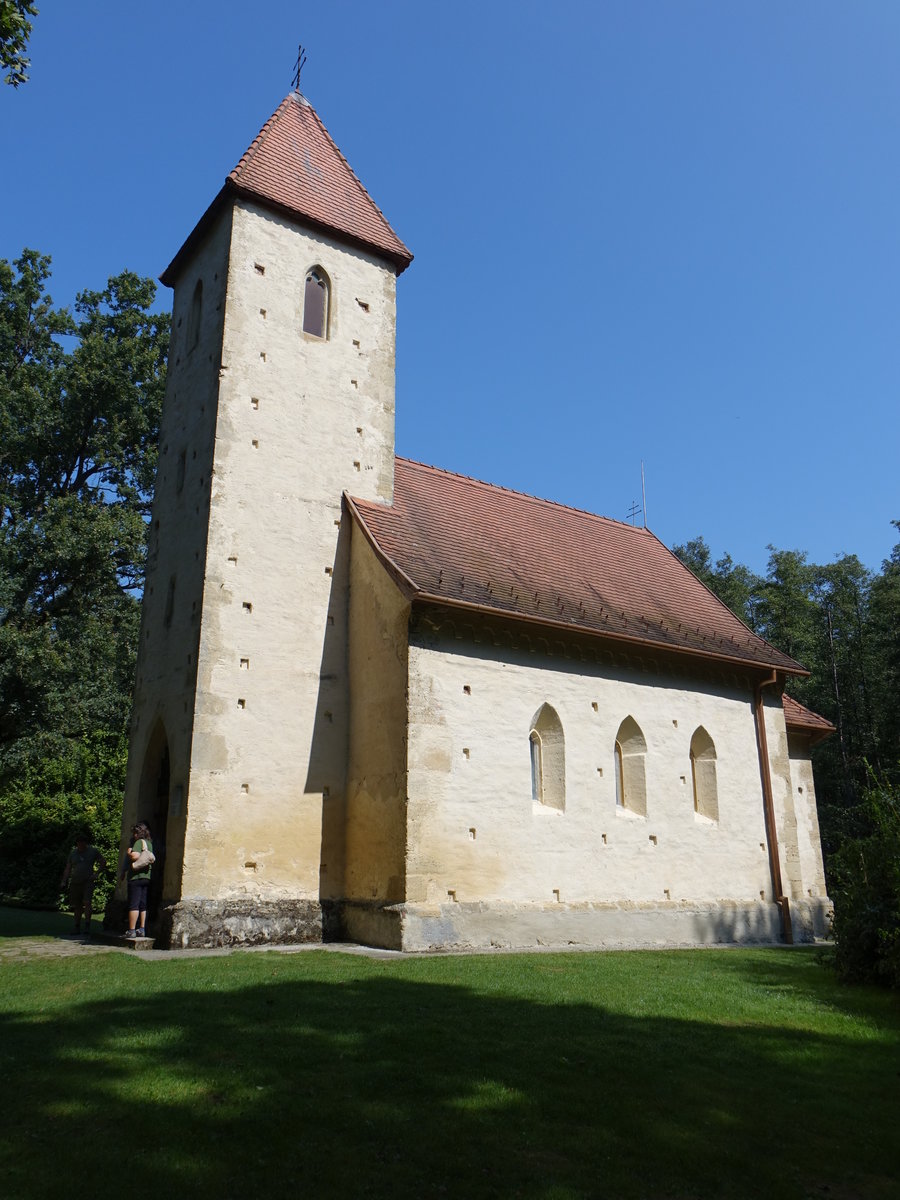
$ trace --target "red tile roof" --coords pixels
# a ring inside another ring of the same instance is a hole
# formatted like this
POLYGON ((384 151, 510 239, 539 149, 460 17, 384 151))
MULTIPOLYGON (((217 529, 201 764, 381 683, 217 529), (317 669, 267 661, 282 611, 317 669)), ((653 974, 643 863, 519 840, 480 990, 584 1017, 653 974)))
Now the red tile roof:
POLYGON ((750 631, 650 531, 400 458, 395 461, 395 492, 392 506, 346 497, 350 506, 382 561, 413 600, 490 611, 549 626, 564 627, 610 639, 744 665, 773 667, 790 674, 807 674, 799 664, 750 631))
POLYGON ((825 718, 806 707, 784 692, 782 699, 785 721, 788 730, 809 734, 813 743, 823 740, 835 731, 835 726, 825 718))
POLYGON ((338 238, 383 256, 401 272, 411 263, 413 255, 399 239, 326 130, 314 109, 299 92, 289 92, 227 178, 225 185, 160 279, 169 286, 175 282, 183 257, 196 238, 201 235, 227 194, 244 196, 333 234, 338 238))

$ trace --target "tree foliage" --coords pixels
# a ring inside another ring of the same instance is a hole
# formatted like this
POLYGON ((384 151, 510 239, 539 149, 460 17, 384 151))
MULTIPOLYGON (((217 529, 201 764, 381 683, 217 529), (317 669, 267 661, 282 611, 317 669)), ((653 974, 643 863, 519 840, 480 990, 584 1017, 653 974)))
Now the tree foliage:
POLYGON ((94 911, 101 912, 114 887, 121 826, 122 796, 127 755, 127 736, 124 730, 114 734, 102 731, 67 741, 57 753, 27 763, 0 791, 0 876, 3 901, 53 906, 58 896, 58 883, 65 861, 78 832, 86 832, 105 857, 109 869, 98 881, 94 896, 94 911))
POLYGON ((826 849, 834 847, 843 835, 844 812, 858 802, 872 766, 890 782, 900 780, 900 716, 896 702, 900 680, 900 544, 875 576, 853 555, 842 555, 829 564, 811 564, 804 552, 771 548, 766 577, 757 576, 725 555, 714 564, 708 546, 700 537, 674 549, 683 562, 755 631, 808 668, 810 677, 790 679, 790 694, 834 723, 837 733, 813 751, 826 849))
MULTIPOLYGON (((0 835, 9 837, 10 796, 23 796, 23 781, 48 780, 55 778, 55 763, 71 762, 86 738, 117 746, 128 718, 134 674, 149 511, 169 332, 169 316, 151 311, 156 285, 127 271, 109 280, 105 290, 81 292, 73 314, 55 307, 46 290, 50 259, 27 249, 13 264, 0 259, 0 799, 4 804, 0 835)), ((68 809, 76 826, 75 793, 67 784, 68 809)), ((122 792, 124 763, 117 760, 117 788, 122 792)))
POLYGON ((29 18, 37 15, 38 11, 34 3, 29 0, 0 0, 0 67, 6 72, 4 82, 16 88, 22 83, 27 82, 30 60, 24 55, 32 29, 32 23, 29 18))
POLYGON ((835 939, 834 961, 840 975, 847 980, 872 980, 900 990, 900 792, 883 781, 871 778, 854 813, 856 829, 845 837, 832 858, 830 891, 835 906, 833 926, 835 939))

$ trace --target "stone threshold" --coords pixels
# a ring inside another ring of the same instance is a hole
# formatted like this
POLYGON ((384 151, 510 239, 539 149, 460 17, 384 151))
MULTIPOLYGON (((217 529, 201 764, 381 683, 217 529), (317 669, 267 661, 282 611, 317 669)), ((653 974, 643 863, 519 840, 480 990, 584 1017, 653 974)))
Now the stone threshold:
POLYGON ((123 935, 107 930, 103 930, 98 933, 91 933, 90 941, 136 952, 146 952, 154 949, 155 939, 149 936, 131 939, 127 938, 123 935))

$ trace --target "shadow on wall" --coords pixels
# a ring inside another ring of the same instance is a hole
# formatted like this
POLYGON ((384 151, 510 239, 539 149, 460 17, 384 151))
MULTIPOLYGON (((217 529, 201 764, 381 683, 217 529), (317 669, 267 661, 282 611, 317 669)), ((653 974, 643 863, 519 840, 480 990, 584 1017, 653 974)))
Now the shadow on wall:
POLYGON ((697 943, 714 944, 768 944, 783 942, 780 908, 773 902, 762 902, 757 905, 744 905, 732 908, 724 904, 712 911, 695 918, 694 926, 697 943))
POLYGON ((322 833, 320 867, 320 895, 323 900, 338 899, 343 895, 346 773, 349 742, 348 649, 348 608, 350 561, 350 536, 349 517, 344 513, 341 521, 331 574, 331 584, 319 671, 319 690, 317 696, 308 771, 303 790, 308 793, 322 793, 322 833))
MULTIPOLYGON (((10 1104, 0 1141, 0 1171, 10 1200, 59 1194, 121 1195, 123 1178, 98 1130, 139 1129, 126 1166, 144 1189, 211 1199, 297 1195, 323 1197, 560 1197, 796 1197, 825 1195, 886 1197, 892 1193, 900 1103, 886 1044, 898 1034, 874 1023, 871 1039, 839 1031, 839 1022, 803 1018, 853 992, 841 992, 814 963, 760 962, 724 989, 728 1008, 749 989, 771 998, 772 1018, 758 1025, 759 995, 754 996, 751 1016, 729 1025, 698 1019, 687 1002, 685 1019, 635 1014, 635 1007, 679 1012, 678 988, 690 988, 672 956, 659 955, 633 977, 619 964, 596 964, 573 991, 605 990, 617 1008, 565 1000, 572 960, 550 955, 495 968, 478 992, 454 982, 464 971, 456 961, 432 982, 416 982, 420 962, 403 964, 405 978, 396 978, 396 965, 355 959, 325 971, 311 955, 300 964, 271 954, 264 963, 272 982, 240 985, 250 971, 237 959, 191 963, 190 986, 174 990, 151 964, 134 963, 135 982, 129 993, 116 972, 117 998, 44 1009, 39 1020, 24 1008, 0 1018, 0 1045, 6 1048, 10 1104), (71 1192, 71 1147, 75 1145, 86 1190, 71 1192), (793 1028, 779 1026, 782 1000, 790 994, 793 1028), (634 978, 642 981, 643 999, 621 1002, 634 978), (504 994, 503 970, 518 971, 517 983, 504 994)), ((723 975, 747 970, 746 957, 717 954, 723 975)))

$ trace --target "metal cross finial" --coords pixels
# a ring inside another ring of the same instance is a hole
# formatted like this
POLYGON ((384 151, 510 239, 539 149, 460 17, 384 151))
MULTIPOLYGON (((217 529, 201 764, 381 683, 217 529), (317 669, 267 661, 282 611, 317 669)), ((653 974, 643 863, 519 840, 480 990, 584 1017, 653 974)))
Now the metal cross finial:
POLYGON ((298 51, 295 70, 292 82, 293 87, 296 91, 300 91, 300 85, 301 71, 307 60, 306 53, 302 45, 298 45, 298 51))

